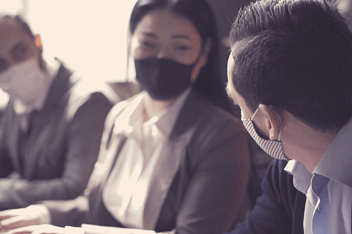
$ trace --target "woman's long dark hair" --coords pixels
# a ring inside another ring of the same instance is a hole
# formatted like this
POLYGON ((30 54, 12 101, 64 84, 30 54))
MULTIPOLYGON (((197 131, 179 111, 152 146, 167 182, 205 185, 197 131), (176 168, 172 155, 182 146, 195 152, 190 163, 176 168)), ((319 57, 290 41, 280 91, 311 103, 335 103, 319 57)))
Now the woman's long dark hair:
POLYGON ((212 12, 211 8, 205 0, 139 0, 134 7, 129 22, 129 32, 132 36, 136 27, 143 17, 150 12, 156 9, 166 9, 176 14, 180 15, 189 19, 194 25, 202 39, 203 48, 207 39, 210 39, 212 44, 208 56, 207 62, 200 72, 194 84, 194 89, 207 100, 216 105, 230 112, 231 110, 227 95, 225 91, 225 85, 222 81, 220 68, 219 49, 219 42, 215 18, 212 12))

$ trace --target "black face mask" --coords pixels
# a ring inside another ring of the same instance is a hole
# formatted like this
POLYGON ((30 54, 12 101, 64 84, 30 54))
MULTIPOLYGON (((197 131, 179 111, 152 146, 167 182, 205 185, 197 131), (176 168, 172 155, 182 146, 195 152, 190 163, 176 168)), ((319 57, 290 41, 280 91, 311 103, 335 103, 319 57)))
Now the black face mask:
POLYGON ((149 58, 147 59, 141 59, 139 60, 135 59, 136 77, 140 84, 148 93, 153 99, 158 100, 169 100, 175 98, 192 85, 191 79, 191 75, 196 62, 189 65, 185 65, 171 60, 154 58, 149 58))

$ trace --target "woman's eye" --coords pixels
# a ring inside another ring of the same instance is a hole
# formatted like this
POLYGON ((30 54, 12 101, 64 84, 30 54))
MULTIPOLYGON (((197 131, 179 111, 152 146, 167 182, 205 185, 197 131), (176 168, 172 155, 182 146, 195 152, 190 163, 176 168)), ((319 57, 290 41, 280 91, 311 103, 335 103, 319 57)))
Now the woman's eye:
POLYGON ((156 44, 155 44, 148 42, 140 42, 140 43, 143 47, 152 48, 156 48, 157 47, 156 44))
POLYGON ((27 48, 23 46, 18 48, 17 48, 14 53, 14 55, 15 59, 20 60, 25 57, 26 57, 27 52, 27 48))
POLYGON ((191 47, 184 45, 178 45, 180 46, 176 46, 175 49, 179 51, 186 51, 190 49, 191 49, 191 47))

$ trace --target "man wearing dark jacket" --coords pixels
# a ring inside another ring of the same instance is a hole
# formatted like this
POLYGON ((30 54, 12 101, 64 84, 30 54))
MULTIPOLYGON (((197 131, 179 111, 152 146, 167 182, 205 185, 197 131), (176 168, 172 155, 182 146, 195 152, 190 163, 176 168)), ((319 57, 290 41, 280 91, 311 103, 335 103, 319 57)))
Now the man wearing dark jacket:
POLYGON ((352 34, 336 7, 322 0, 260 0, 241 10, 230 32, 232 52, 228 64, 228 94, 241 109, 242 120, 248 132, 262 149, 275 159, 269 167, 262 184, 263 195, 259 197, 253 211, 249 213, 245 222, 237 226, 231 234, 247 233, 274 234, 314 234, 351 234, 352 184, 352 89, 352 34))

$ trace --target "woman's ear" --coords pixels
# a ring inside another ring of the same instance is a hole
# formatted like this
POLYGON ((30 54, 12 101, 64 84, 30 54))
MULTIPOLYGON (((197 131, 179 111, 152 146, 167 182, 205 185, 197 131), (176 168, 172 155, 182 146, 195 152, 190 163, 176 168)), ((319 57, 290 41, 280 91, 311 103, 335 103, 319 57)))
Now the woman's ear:
POLYGON ((263 104, 261 104, 260 103, 259 108, 261 111, 265 116, 265 126, 269 135, 269 139, 272 140, 280 140, 280 132, 282 128, 282 125, 281 118, 277 112, 273 109, 273 107, 263 104))

